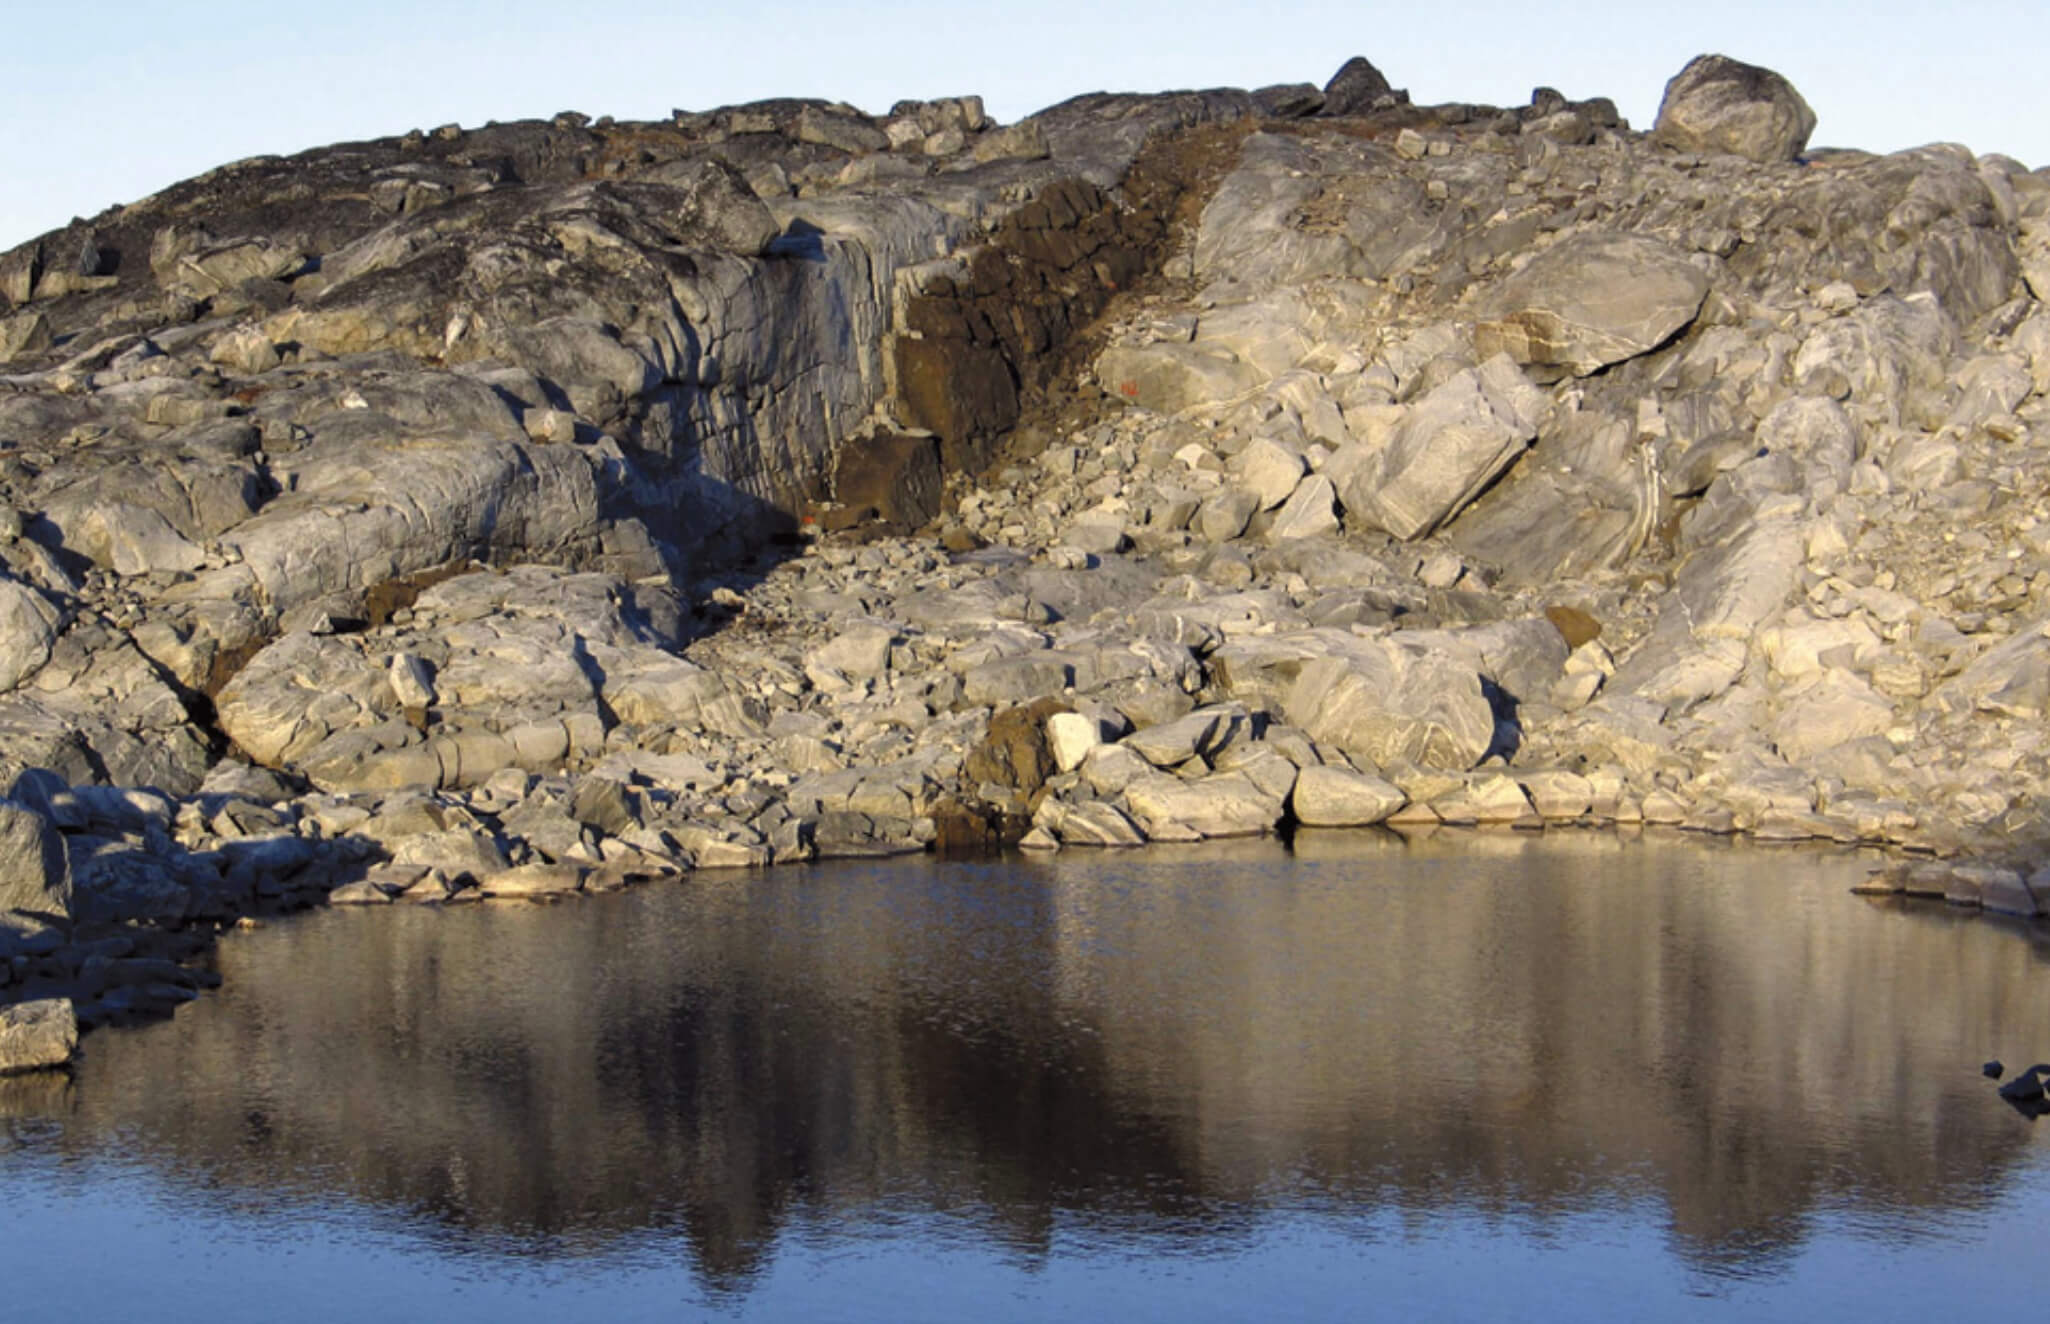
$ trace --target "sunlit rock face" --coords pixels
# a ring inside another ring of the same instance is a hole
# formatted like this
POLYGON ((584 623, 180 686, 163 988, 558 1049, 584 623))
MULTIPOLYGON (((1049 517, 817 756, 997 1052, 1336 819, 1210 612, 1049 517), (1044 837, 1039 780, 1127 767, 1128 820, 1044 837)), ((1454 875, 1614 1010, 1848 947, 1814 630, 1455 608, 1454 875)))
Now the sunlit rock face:
POLYGON ((1495 1209, 1558 1217, 1602 1199, 1657 1199, 1683 1254, 1712 1259, 1798 1245, 1804 1220, 1824 1201, 1933 1211, 1970 1205, 2017 1151, 2017 1118, 1956 1065, 1993 1045, 2046 1043, 2039 954, 1993 927, 1844 901, 1858 860, 1581 837, 1482 836, 1456 845, 1305 832, 1291 855, 1261 843, 1010 867, 898 865, 651 890, 564 905, 326 914, 241 937, 222 951, 227 990, 166 1026, 98 1035, 69 1087, 25 1085, 3 1098, 11 1116, 61 1118, 67 1147, 116 1146, 143 1162, 239 1187, 349 1197, 578 1254, 645 1230, 682 1235, 708 1278, 746 1277, 798 1210, 848 1212, 900 1198, 986 1210, 992 1237, 1031 1246, 1063 1215, 1115 1222, 1173 1210, 1150 1236, 1192 1237, 1289 1196, 1291 1174, 1314 1173, 1329 1199, 1428 1210, 1495 1209))

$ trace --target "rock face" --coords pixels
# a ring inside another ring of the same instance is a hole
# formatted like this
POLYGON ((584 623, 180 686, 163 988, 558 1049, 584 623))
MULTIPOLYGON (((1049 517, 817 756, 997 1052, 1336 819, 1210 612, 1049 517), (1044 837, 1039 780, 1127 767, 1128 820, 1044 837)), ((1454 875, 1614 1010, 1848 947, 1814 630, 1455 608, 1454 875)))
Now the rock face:
POLYGON ((971 98, 902 103, 880 117, 827 101, 772 101, 629 125, 581 118, 443 131, 239 163, 0 256, 0 1002, 72 997, 87 1026, 166 1010, 205 984, 185 937, 232 918, 323 900, 440 905, 513 895, 564 903, 682 872, 1023 841, 1052 849, 1370 824, 1642 822, 1999 856, 1941 868, 1953 902, 2030 914, 2050 799, 2040 734, 2049 703, 2050 176, 1959 148, 1824 153, 1787 170, 1813 119, 1777 76, 1707 57, 1675 79, 1654 135, 1542 87, 1527 107, 1414 106, 1362 59, 1326 85, 1079 98, 1001 127, 971 98))
POLYGON ((1666 86, 1652 135, 1655 142, 1685 151, 1729 154, 1768 164, 1789 161, 1802 152, 1817 122, 1815 113, 1787 80, 1772 71, 1718 55, 1702 55, 1689 62, 1666 86))

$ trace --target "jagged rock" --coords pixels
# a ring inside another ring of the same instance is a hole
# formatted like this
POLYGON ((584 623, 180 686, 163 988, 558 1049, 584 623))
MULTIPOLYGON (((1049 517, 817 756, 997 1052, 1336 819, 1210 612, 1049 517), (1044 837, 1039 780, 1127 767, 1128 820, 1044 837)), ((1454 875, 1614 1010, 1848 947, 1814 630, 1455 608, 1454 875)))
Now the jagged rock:
POLYGON ((478 881, 478 889, 485 897, 534 898, 552 898, 574 893, 581 889, 588 870, 574 865, 541 863, 500 870, 481 877, 478 881))
POLYGON ((1338 482, 1338 493, 1349 521, 1405 539, 1423 536, 1453 516, 1513 462, 1535 436, 1543 397, 1507 356, 1497 355, 1480 368, 1461 371, 1420 399, 1403 417, 1384 446, 1363 455, 1338 482))
POLYGON ((1318 538, 1336 532, 1339 526, 1336 502, 1336 490, 1329 478, 1320 473, 1304 477, 1277 512, 1266 536, 1272 542, 1318 538))
POLYGON ((1049 715, 1046 721, 1047 742, 1057 770, 1064 773, 1074 771, 1103 742, 1098 721, 1079 713, 1058 712, 1049 715))
POLYGON ((1816 124, 1816 115, 1788 81, 1772 71, 1717 55, 1701 55, 1690 61, 1666 86, 1652 134, 1653 142, 1685 151, 1725 153, 1768 164, 1789 161, 1800 154, 1816 124))
POLYGON ((1213 748, 1225 715, 1205 708, 1171 721, 1143 728, 1126 737, 1122 743, 1158 769, 1177 766, 1213 748))
POLYGON ((1253 365, 1224 350, 1174 342, 1158 342, 1142 345, 1114 345, 1104 351, 1097 361, 1095 372, 1099 385, 1107 394, 1150 410, 1170 413, 1212 401, 1228 400, 1258 385, 1264 375, 1253 365))
POLYGON ((33 587, 0 572, 0 694, 13 689, 48 661, 63 616, 45 595, 33 587))
POLYGON ((1323 104, 1319 113, 1332 116, 1361 114, 1374 109, 1383 98, 1392 97, 1393 90, 1383 74, 1364 56, 1354 56, 1347 60, 1327 83, 1323 91, 1323 104))
MULTIPOLYGON (((1780 170, 1807 131, 1798 97, 1763 73, 1702 61, 1674 82, 1655 146, 1621 128, 1612 105, 1539 89, 1528 108, 1413 107, 1361 60, 1329 87, 1081 98, 994 133, 972 98, 902 104, 877 121, 825 102, 772 102, 633 126, 569 116, 242 162, 0 257, 11 361, 0 413, 0 767, 22 798, 69 850, 66 920, 223 919, 259 898, 451 899, 517 860, 573 871, 594 891, 679 865, 727 868, 1032 832, 1043 843, 1180 839, 1380 811, 1315 807, 1381 770, 1414 823, 1602 819, 1951 845, 1960 826, 2029 832, 2048 794, 2035 734, 2050 702, 2041 602, 2050 513, 2040 501, 2050 321, 2033 300, 2050 268, 2050 186, 2014 162, 1941 145, 1780 170), (219 733, 267 768, 206 769, 219 733), (1074 355, 1097 345, 1088 393, 1074 355)), ((1951 869, 1936 892, 2027 910, 2026 880, 1951 869)))

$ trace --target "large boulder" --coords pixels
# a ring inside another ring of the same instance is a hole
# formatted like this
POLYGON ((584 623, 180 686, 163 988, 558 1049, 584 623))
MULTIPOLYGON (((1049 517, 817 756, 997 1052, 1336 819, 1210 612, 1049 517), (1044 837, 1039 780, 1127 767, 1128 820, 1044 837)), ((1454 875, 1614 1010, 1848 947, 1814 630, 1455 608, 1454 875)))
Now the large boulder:
POLYGON ((1262 834, 1272 830, 1283 816, 1283 800, 1266 792, 1245 773, 1231 771, 1188 781, 1162 772, 1137 778, 1125 788, 1125 800, 1133 816, 1149 828, 1151 835, 1185 838, 1190 832, 1205 838, 1262 834))
POLYGON ((1277 711, 1319 744, 1340 749, 1357 762, 1379 767, 1400 761, 1457 771, 1471 768, 1485 756, 1495 740, 1495 717, 1476 665, 1478 651, 1459 642, 1448 632, 1415 632, 1370 638, 1334 628, 1245 637, 1220 648, 1211 661, 1225 692, 1249 706, 1277 711))
POLYGON ((1432 532, 1470 502, 1512 462, 1535 437, 1546 398, 1506 355, 1497 355, 1478 368, 1460 371, 1422 397, 1395 426, 1385 445, 1374 449, 1361 442, 1342 449, 1331 465, 1340 472, 1338 494, 1351 524, 1381 529, 1399 539, 1413 539, 1432 532))
POLYGON ((1296 820, 1305 827, 1362 827, 1380 823, 1406 803, 1407 797, 1399 788, 1380 778, 1341 767, 1315 766, 1302 769, 1294 784, 1290 804, 1296 820))
POLYGON ((1475 347, 1482 355, 1503 352, 1520 364, 1557 365, 1580 377, 1658 347, 1695 318, 1709 286, 1706 275, 1678 251, 1659 241, 1635 235, 1586 233, 1569 238, 1542 252, 1522 270, 1505 281, 1491 301, 1491 314, 1475 328, 1475 347))
POLYGON ((1701 55, 1691 61, 1667 83, 1652 135, 1654 142, 1681 150, 1736 155, 1767 164, 1793 160, 1805 147, 1816 123, 1816 115, 1788 80, 1773 71, 1718 55, 1701 55))

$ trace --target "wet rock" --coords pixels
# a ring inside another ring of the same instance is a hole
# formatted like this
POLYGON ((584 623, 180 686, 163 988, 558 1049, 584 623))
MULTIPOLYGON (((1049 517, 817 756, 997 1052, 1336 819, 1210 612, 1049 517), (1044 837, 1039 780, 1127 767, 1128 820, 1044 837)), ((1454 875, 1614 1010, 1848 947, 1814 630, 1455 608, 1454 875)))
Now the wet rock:
POLYGON ((1044 827, 1054 835, 1062 845, 1107 848, 1128 848, 1146 844, 1146 835, 1129 817, 1115 806, 1104 802, 1090 802, 1074 805, 1064 805, 1057 801, 1048 801, 1053 808, 1044 827))
POLYGON ((580 891, 587 870, 576 865, 537 863, 494 872, 479 878, 478 889, 485 897, 500 898, 551 899, 580 891))
POLYGON ((71 999, 60 998, 20 1002, 0 1008, 0 1076, 59 1067, 70 1062, 77 1046, 78 1028, 71 999))

